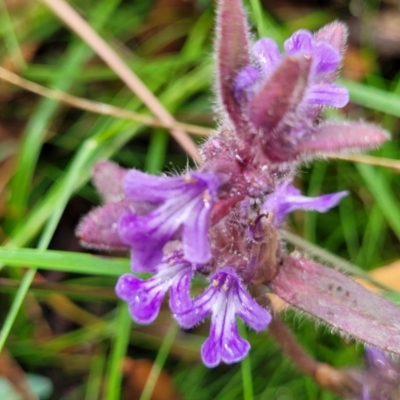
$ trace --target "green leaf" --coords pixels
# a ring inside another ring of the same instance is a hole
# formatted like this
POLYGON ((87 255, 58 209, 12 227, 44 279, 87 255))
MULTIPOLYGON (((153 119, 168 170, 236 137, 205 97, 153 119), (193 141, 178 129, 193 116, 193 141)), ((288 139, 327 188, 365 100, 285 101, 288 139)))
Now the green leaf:
POLYGON ((400 99, 397 94, 393 93, 355 82, 344 80, 339 80, 338 83, 344 85, 349 90, 351 101, 355 103, 374 110, 383 112, 386 114, 390 114, 394 116, 400 117, 400 99))
POLYGON ((119 276, 130 271, 130 263, 129 259, 113 258, 104 257, 81 253, 68 252, 48 250, 28 249, 11 249, 0 246, 0 263, 4 264, 10 267, 24 267, 36 269, 36 268, 76 273, 99 275, 119 276))

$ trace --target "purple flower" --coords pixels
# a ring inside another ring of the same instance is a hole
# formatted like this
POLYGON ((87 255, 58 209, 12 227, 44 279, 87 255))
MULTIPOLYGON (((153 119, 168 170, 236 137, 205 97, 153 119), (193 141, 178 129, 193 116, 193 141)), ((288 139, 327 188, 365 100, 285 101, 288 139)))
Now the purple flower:
POLYGON ((169 304, 172 312, 182 312, 191 305, 190 292, 189 294, 190 281, 194 273, 194 269, 192 265, 182 258, 182 254, 174 253, 165 259, 156 267, 157 272, 154 276, 146 280, 140 279, 130 274, 126 274, 120 277, 117 283, 116 290, 117 296, 128 303, 130 313, 134 321, 143 324, 149 324, 155 320, 159 312, 163 298, 168 290, 170 290, 170 297, 169 304))
MULTIPOLYGON (((226 0, 220 0, 219 33, 217 48, 217 79, 218 97, 224 110, 237 135, 245 144, 236 146, 242 160, 265 160, 264 162, 281 163, 313 158, 317 155, 347 150, 374 148, 387 140, 388 134, 381 129, 371 124, 357 122, 347 123, 325 123, 321 117, 321 112, 324 106, 344 107, 350 98, 347 89, 334 83, 346 42, 347 32, 345 25, 337 22, 324 27, 313 35, 309 31, 301 30, 296 33, 284 43, 284 51, 282 55, 277 44, 269 38, 262 38, 252 46, 249 37, 248 30, 239 1, 225 3, 226 0), (236 27, 233 35, 232 26, 236 27)), ((230 129, 227 123, 226 131, 230 129)))
POLYGON ((365 354, 367 359, 367 363, 366 368, 356 370, 350 368, 347 372, 350 378, 359 384, 359 392, 353 396, 346 397, 346 400, 390 400, 397 399, 400 392, 400 365, 399 360, 391 357, 379 349, 367 346, 365 350, 365 354))
POLYGON ((269 195, 263 205, 262 210, 272 215, 273 224, 277 227, 281 225, 286 215, 293 211, 298 209, 313 210, 323 213, 327 211, 338 204, 342 198, 348 195, 348 191, 343 191, 317 197, 309 197, 301 195, 301 191, 289 183, 284 183, 279 185, 273 193, 269 195))
POLYGON ((211 284, 203 293, 193 301, 192 307, 183 312, 175 312, 175 317, 180 325, 185 328, 191 328, 211 314, 211 321, 210 334, 202 346, 201 353, 204 364, 209 367, 215 367, 222 361, 228 364, 240 361, 249 353, 250 344, 239 336, 236 323, 236 316, 238 316, 251 327, 257 331, 265 329, 271 321, 270 313, 253 300, 243 286, 234 268, 225 267, 210 277, 211 284))
POLYGON ((309 87, 305 95, 304 102, 310 104, 324 106, 342 107, 346 105, 349 99, 348 91, 343 87, 331 83, 331 75, 339 66, 341 57, 340 52, 328 43, 323 41, 316 40, 310 32, 305 30, 298 31, 284 43, 285 55, 281 56, 278 46, 274 41, 268 38, 261 39, 254 44, 252 48, 252 52, 258 67, 252 66, 247 66, 240 71, 234 83, 234 94, 239 101, 244 96, 249 98, 259 82, 263 79, 267 79, 278 66, 284 56, 297 56, 308 57, 312 60, 309 77, 309 87))
POLYGON ((371 347, 366 347, 366 356, 368 365, 366 377, 364 377, 363 392, 362 400, 382 400, 395 398, 396 394, 398 395, 400 387, 400 364, 398 360, 391 358, 381 350, 371 347))
POLYGON ((332 45, 325 41, 322 41, 317 38, 310 32, 306 30, 299 30, 293 34, 290 38, 285 41, 284 46, 285 51, 287 55, 298 54, 310 54, 313 59, 313 76, 322 79, 328 74, 328 75, 332 72, 336 71, 339 66, 341 57, 339 50, 334 48, 332 45))
POLYGON ((131 201, 148 203, 154 205, 154 210, 144 216, 133 212, 126 212, 119 220, 118 227, 120 236, 124 243, 132 248, 132 267, 137 271, 151 271, 161 260, 163 256, 163 248, 166 243, 172 240, 182 239, 183 245, 183 252, 185 259, 192 263, 203 264, 210 260, 211 256, 208 238, 209 217, 213 205, 216 199, 219 180, 218 175, 210 173, 192 172, 180 177, 160 177, 152 176, 136 170, 130 170, 124 180, 124 188, 126 195, 131 201))

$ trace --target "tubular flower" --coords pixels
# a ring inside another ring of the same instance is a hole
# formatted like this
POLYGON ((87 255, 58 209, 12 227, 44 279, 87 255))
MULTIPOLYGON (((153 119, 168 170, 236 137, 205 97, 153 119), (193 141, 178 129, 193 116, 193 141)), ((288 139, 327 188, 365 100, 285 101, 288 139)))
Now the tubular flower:
POLYGON ((273 223, 277 227, 281 225, 287 214, 295 210, 301 209, 308 210, 314 210, 323 213, 327 211, 338 204, 342 198, 349 194, 347 191, 343 191, 313 198, 301 195, 301 191, 289 183, 283 183, 277 187, 275 191, 270 195, 267 198, 263 205, 262 210, 272 215, 273 223))
POLYGON ((308 79, 308 89, 304 94, 304 100, 305 105, 312 105, 342 107, 348 103, 349 99, 348 91, 344 87, 331 83, 331 77, 333 72, 335 74, 340 64, 341 55, 339 50, 334 48, 332 45, 315 37, 309 31, 301 30, 295 33, 292 37, 285 41, 284 46, 285 53, 282 56, 277 45, 274 41, 268 38, 262 38, 253 45, 252 51, 256 66, 252 65, 246 67, 242 69, 237 76, 234 85, 234 91, 236 98, 240 100, 242 96, 249 97, 254 91, 261 80, 268 78, 277 67, 285 56, 302 57, 311 59, 311 64, 308 79))
POLYGON ((257 331, 265 329, 271 321, 271 314, 259 305, 247 292, 234 268, 226 267, 213 274, 210 278, 211 285, 198 297, 193 301, 192 306, 185 311, 175 313, 175 317, 180 325, 185 328, 191 328, 211 314, 210 334, 202 346, 201 353, 204 364, 209 367, 214 367, 222 361, 229 364, 239 361, 245 357, 250 349, 250 344, 239 336, 236 323, 236 316, 238 316, 252 328, 257 331))
POLYGON ((161 306, 162 301, 167 291, 170 290, 170 298, 169 302, 171 311, 176 312, 182 311, 191 305, 190 294, 190 281, 195 271, 192 265, 182 258, 180 253, 177 252, 165 258, 156 268, 157 271, 154 276, 146 280, 142 280, 130 274, 125 274, 119 278, 116 288, 116 292, 118 296, 129 304, 129 310, 133 319, 138 323, 144 324, 148 324, 154 321, 158 314, 161 306))
POLYGON ((144 215, 128 211, 119 219, 118 230, 122 241, 132 249, 132 265, 135 271, 149 271, 160 262, 163 256, 163 246, 171 240, 182 238, 184 256, 191 263, 207 263, 211 257, 207 234, 211 209, 216 199, 219 180, 216 174, 192 172, 180 177, 158 177, 149 175, 136 170, 130 170, 124 178, 124 187, 127 198, 133 201, 154 204, 154 210, 144 215))

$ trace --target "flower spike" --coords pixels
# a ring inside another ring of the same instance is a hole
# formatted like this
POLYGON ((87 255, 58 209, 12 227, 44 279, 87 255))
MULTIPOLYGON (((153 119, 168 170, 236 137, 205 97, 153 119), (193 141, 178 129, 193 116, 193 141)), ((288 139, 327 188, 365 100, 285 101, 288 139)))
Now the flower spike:
MULTIPOLYGON (((216 54, 216 86, 220 114, 220 125, 212 136, 206 139, 200 150, 202 161, 200 166, 180 176, 153 176, 134 169, 126 170, 113 163, 102 161, 95 165, 93 181, 105 205, 91 211, 78 226, 77 233, 85 246, 105 250, 131 250, 132 271, 152 273, 151 277, 143 280, 133 274, 122 275, 117 283, 116 294, 128 303, 132 318, 139 323, 148 324, 156 318, 166 294, 169 290, 169 306, 177 322, 185 329, 190 329, 210 315, 210 332, 201 349, 203 364, 212 368, 223 362, 229 364, 242 360, 250 351, 250 344, 239 335, 236 323, 237 316, 257 332, 265 329, 271 321, 272 315, 255 300, 247 290, 248 285, 252 293, 264 293, 266 287, 290 304, 345 334, 385 350, 400 353, 400 309, 388 301, 366 290, 341 273, 314 262, 287 254, 279 230, 288 214, 298 209, 326 212, 348 194, 344 191, 311 198, 304 196, 291 184, 300 162, 326 153, 374 148, 388 139, 388 134, 377 126, 363 122, 326 122, 321 113, 324 107, 344 107, 350 98, 347 89, 334 83, 345 46, 347 31, 342 23, 332 23, 314 34, 306 30, 295 32, 284 44, 282 53, 273 39, 264 38, 252 44, 241 0, 218 0, 216 54), (191 280, 195 274, 209 278, 209 284, 199 297, 192 298, 190 291, 191 280)), ((367 386, 362 400, 376 400, 367 386)))

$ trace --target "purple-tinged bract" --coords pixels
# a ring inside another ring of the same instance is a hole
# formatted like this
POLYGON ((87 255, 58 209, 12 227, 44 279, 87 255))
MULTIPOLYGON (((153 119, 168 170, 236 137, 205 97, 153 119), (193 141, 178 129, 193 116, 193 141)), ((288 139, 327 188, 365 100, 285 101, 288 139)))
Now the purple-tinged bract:
POLYGON ((336 330, 344 334, 349 335, 363 342, 382 349, 400 354, 400 330, 398 322, 400 318, 400 308, 388 300, 371 292, 335 269, 325 267, 313 261, 292 256, 285 256, 282 260, 281 268, 269 285, 274 292, 283 299, 297 308, 309 313, 319 320, 327 323, 336 330))

